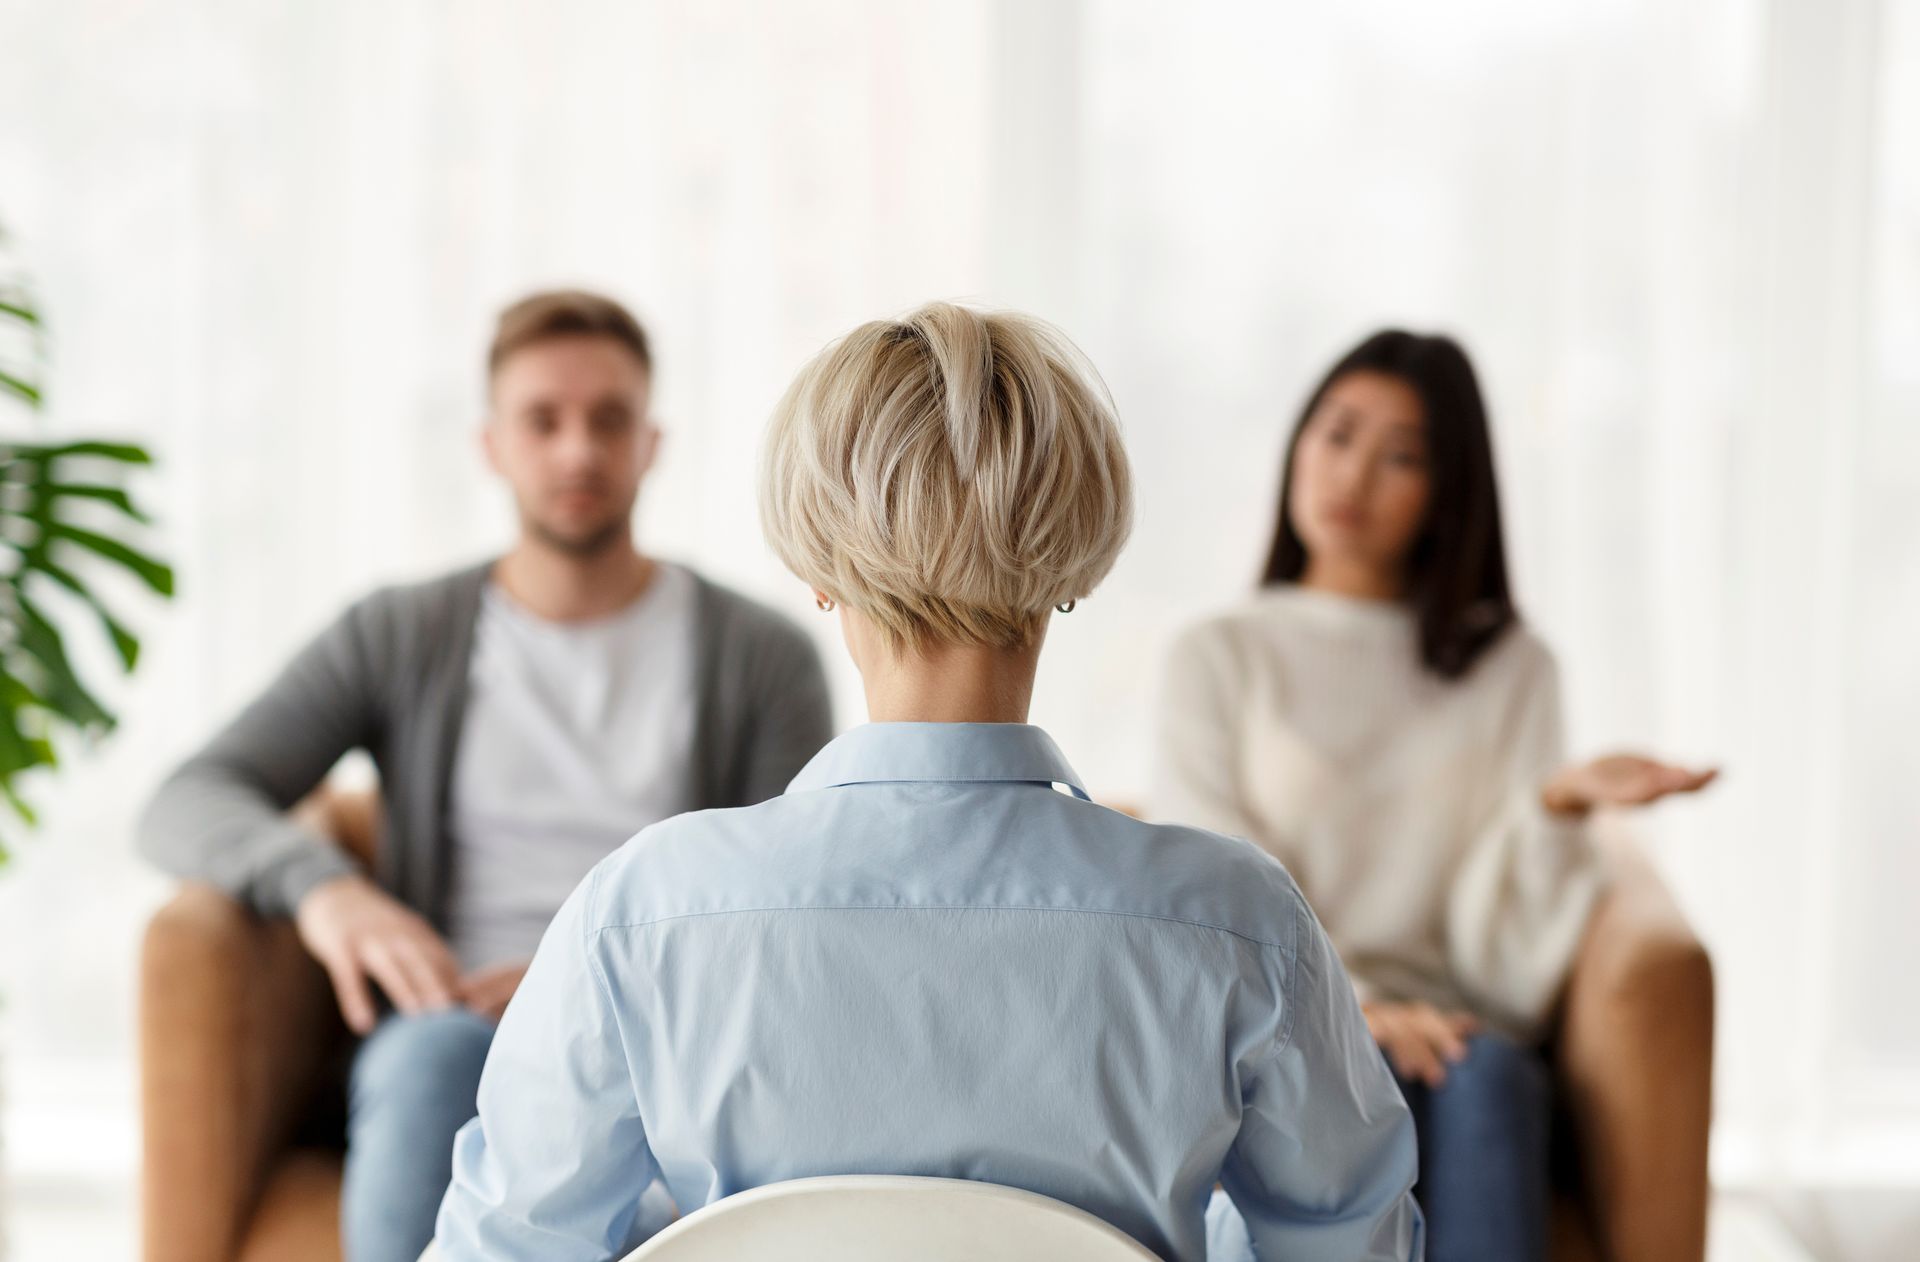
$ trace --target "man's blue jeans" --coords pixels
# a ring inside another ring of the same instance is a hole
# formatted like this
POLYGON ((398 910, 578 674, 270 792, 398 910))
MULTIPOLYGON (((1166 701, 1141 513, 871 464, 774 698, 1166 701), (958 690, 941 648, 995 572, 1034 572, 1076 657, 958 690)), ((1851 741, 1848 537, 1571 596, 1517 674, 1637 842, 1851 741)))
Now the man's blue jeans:
POLYGON ((415 1262, 432 1238, 437 1211, 450 1181, 452 1145, 457 1130, 475 1115, 478 1081, 495 1028, 490 1020, 461 1007, 422 1015, 388 1015, 356 1051, 349 1084, 348 1141, 342 1199, 342 1242, 346 1262, 415 1262))
POLYGON ((1542 1057, 1498 1035, 1478 1034, 1469 1039, 1466 1060, 1447 1066, 1446 1082, 1436 1089, 1398 1078, 1415 1120, 1420 1166, 1416 1195, 1427 1220, 1427 1262, 1543 1262, 1547 1255, 1551 1079, 1542 1057))

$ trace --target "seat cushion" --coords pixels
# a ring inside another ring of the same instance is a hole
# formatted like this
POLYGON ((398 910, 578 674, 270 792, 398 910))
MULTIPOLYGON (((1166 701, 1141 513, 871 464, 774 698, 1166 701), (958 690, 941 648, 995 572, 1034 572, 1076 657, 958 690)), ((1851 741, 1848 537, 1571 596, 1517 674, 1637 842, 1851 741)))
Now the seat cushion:
POLYGON ((271 1170, 240 1250, 238 1262, 341 1262, 339 1219, 342 1171, 341 1154, 336 1150, 317 1148, 295 1148, 288 1151, 271 1170))

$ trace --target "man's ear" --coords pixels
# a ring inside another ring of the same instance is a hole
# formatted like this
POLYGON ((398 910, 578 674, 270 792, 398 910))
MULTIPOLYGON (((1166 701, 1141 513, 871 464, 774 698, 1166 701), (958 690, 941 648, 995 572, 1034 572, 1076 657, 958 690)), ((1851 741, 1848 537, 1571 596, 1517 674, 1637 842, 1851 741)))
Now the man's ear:
POLYGON ((489 469, 496 474, 502 474, 499 454, 497 446, 498 440, 497 427, 492 416, 484 418, 479 429, 478 437, 483 456, 489 469))
POLYGON ((638 439, 639 449, 637 453, 637 460, 639 475, 642 479, 650 472, 657 458, 663 439, 663 432, 649 419, 643 425, 638 439))

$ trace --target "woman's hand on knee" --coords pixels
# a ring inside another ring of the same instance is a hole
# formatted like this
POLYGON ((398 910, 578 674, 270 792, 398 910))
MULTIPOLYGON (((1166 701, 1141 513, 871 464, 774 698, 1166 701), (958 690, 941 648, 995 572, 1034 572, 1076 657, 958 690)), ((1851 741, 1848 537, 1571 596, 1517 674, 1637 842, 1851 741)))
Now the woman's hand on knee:
POLYGON ((1479 1029, 1477 1020, 1468 1013, 1444 1012, 1426 1003, 1371 1001, 1361 1005, 1370 1032, 1385 1054, 1397 1075, 1435 1088, 1444 1084, 1448 1066, 1466 1059, 1468 1038, 1479 1029))

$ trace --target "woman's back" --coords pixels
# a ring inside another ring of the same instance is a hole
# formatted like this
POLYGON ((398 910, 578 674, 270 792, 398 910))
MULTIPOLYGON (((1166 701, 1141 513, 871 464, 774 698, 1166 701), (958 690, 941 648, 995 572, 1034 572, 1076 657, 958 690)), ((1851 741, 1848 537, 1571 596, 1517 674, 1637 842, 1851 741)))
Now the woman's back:
MULTIPOLYGON (((1204 1256, 1203 1213, 1215 1181, 1224 1180, 1261 1240, 1300 1258, 1406 1257, 1416 1225, 1403 1192, 1413 1173, 1399 1152, 1407 1117, 1354 1009, 1338 964, 1285 871, 1248 845, 1197 830, 1145 824, 1053 788, 1075 777, 1040 729, 1014 724, 871 724, 839 738, 777 799, 753 808, 686 815, 643 833, 596 872, 556 932, 578 933, 601 993, 540 1011, 510 1010, 487 1074, 514 1074, 513 1098, 481 1096, 490 1142, 549 1125, 551 1113, 527 1091, 535 1059, 554 1057, 553 1043, 618 1047, 622 1063, 597 1111, 627 1111, 683 1211, 751 1186, 811 1175, 878 1172, 964 1177, 1025 1188, 1081 1206, 1168 1257, 1204 1256), (1275 1195, 1294 1181, 1316 1203, 1311 1214, 1275 1195)), ((540 1197, 524 1172, 509 1198, 538 1220, 540 1197)), ((552 1176, 579 1184, 594 1173, 570 1168, 552 1176)), ((455 1167, 472 1159, 468 1132, 455 1167)))

